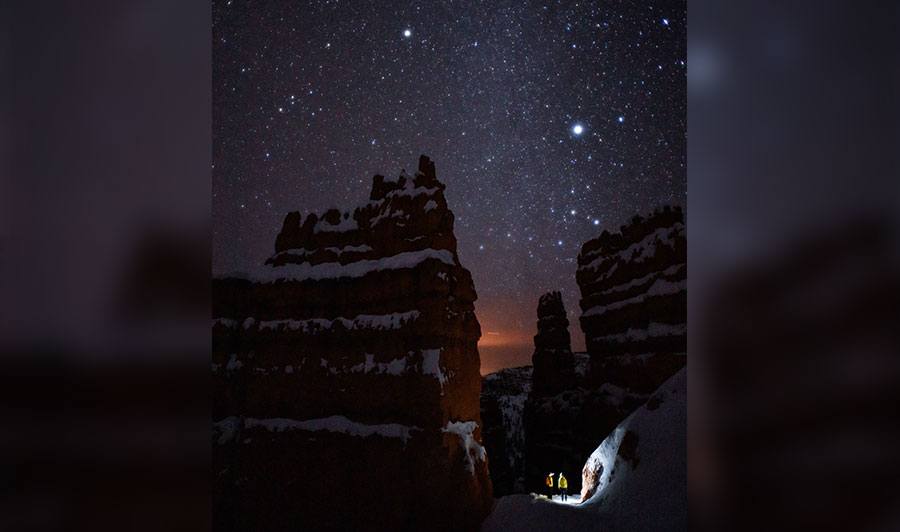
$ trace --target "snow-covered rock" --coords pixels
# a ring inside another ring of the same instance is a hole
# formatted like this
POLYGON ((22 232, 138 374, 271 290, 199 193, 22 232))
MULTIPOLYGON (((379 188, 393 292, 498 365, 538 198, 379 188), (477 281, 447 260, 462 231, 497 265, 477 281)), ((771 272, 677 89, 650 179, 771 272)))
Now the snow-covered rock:
POLYGON ((635 371, 652 377, 646 380, 644 391, 650 392, 685 364, 683 354, 686 350, 686 238, 683 212, 680 207, 667 206, 653 212, 647 217, 635 216, 615 234, 604 231, 599 237, 585 243, 579 255, 576 279, 581 291, 581 325, 586 337, 587 350, 592 358, 592 371, 598 383, 605 382, 613 372, 626 379, 635 371), (615 360, 620 355, 644 355, 653 353, 653 357, 644 357, 641 367, 634 366, 632 359, 615 360))
POLYGON ((424 155, 414 176, 402 174, 394 180, 375 176, 369 201, 349 213, 331 208, 322 215, 289 213, 275 242, 275 254, 255 271, 213 280, 213 410, 214 513, 216 529, 255 530, 321 529, 404 530, 472 530, 490 510, 493 499, 480 417, 479 325, 474 313, 475 292, 470 273, 458 262, 452 217, 432 162, 424 155))

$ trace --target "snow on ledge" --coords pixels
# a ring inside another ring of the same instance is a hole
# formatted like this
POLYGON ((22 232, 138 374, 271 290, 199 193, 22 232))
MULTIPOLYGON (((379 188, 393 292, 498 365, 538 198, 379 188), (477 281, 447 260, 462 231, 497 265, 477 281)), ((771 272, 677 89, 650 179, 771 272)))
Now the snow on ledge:
POLYGON ((357 278, 376 271, 413 268, 427 260, 432 259, 439 260, 451 266, 455 265, 453 254, 448 250, 427 248, 422 250, 405 252, 379 259, 363 260, 343 265, 336 262, 329 262, 313 265, 308 263, 261 267, 252 273, 239 276, 255 282, 296 281, 348 278, 357 278))
POLYGON ((442 430, 443 432, 456 434, 459 437, 461 446, 465 449, 466 457, 466 467, 468 471, 474 475, 475 461, 484 461, 486 457, 486 452, 483 446, 478 443, 475 439, 473 433, 477 426, 476 421, 460 422, 456 422, 448 421, 447 425, 442 430))
POLYGON ((318 329, 329 329, 339 322, 346 330, 364 330, 399 329, 404 325, 419 318, 420 313, 417 309, 408 312, 377 315, 368 315, 364 314, 358 315, 351 319, 340 317, 331 320, 320 318, 304 320, 295 320, 291 319, 281 320, 271 320, 259 322, 259 329, 277 329, 282 326, 296 331, 309 332, 318 329))
POLYGON ((386 374, 398 376, 402 375, 406 369, 407 358, 405 357, 395 359, 387 363, 375 363, 373 354, 366 353, 365 357, 365 361, 349 368, 349 373, 382 374, 386 374))
MULTIPOLYGON (((272 432, 280 432, 298 430, 313 432, 325 431, 359 437, 377 436, 400 439, 405 446, 410 437, 410 432, 423 429, 394 423, 388 424, 375 424, 369 425, 353 421, 343 416, 335 415, 326 418, 303 420, 296 420, 284 418, 269 418, 265 419, 249 418, 244 418, 242 422, 244 429, 262 428, 272 432)), ((214 428, 221 432, 218 443, 223 444, 233 439, 238 426, 241 422, 237 417, 231 416, 213 424, 214 428)))
POLYGON ((655 322, 650 322, 647 329, 640 329, 630 328, 624 333, 593 337, 593 340, 598 341, 621 343, 643 341, 649 338, 654 338, 668 336, 683 336, 686 332, 686 324, 670 324, 655 322))
POLYGON ((674 281, 668 281, 664 279, 657 279, 649 288, 646 292, 631 298, 619 301, 606 305, 597 305, 585 311, 581 317, 599 316, 609 311, 625 307, 630 305, 644 302, 649 297, 678 294, 686 289, 686 280, 674 281))
POLYGON ((440 356, 442 349, 438 348, 439 349, 427 349, 422 351, 423 358, 422 367, 422 373, 425 374, 434 376, 439 381, 441 388, 441 393, 443 396, 443 386, 448 380, 440 369, 440 356))

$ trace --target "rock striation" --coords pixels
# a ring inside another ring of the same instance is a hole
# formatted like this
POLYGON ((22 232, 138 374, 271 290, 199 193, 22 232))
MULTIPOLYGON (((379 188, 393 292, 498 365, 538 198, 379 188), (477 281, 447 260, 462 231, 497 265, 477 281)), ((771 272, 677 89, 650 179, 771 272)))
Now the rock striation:
POLYGON ((570 336, 568 330, 568 322, 560 291, 546 293, 540 297, 537 310, 538 320, 537 324, 538 332, 534 337, 535 351, 532 357, 533 367, 532 392, 536 395, 552 395, 573 387, 575 383, 575 362, 571 350, 570 336))
POLYGON ((436 177, 434 163, 422 155, 417 173, 392 179, 375 175, 369 202, 348 213, 333 208, 321 215, 289 212, 275 242, 275 254, 253 273, 213 280, 213 404, 214 522, 216 529, 282 530, 292 528, 384 530, 475 530, 492 507, 492 490, 481 433, 478 341, 481 331, 473 310, 476 294, 470 273, 458 262, 452 215, 444 196, 445 187, 436 177))
POLYGON ((683 213, 680 207, 667 206, 655 211, 647 217, 635 216, 614 235, 605 230, 599 237, 584 244, 578 258, 577 282, 581 291, 581 327, 585 334, 587 350, 591 357, 591 379, 597 384, 610 383, 650 394, 685 364, 686 343, 686 239, 683 213))

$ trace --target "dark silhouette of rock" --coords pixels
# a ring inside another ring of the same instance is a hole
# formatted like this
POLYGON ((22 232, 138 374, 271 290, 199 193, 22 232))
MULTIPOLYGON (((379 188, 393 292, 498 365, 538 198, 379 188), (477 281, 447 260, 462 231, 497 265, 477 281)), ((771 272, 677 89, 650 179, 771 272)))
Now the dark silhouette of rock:
POLYGON ((575 383, 574 358, 570 348, 570 336, 568 330, 568 322, 560 291, 545 293, 540 299, 537 310, 538 318, 538 333, 534 336, 535 351, 532 358, 533 366, 532 393, 536 395, 554 395, 563 390, 573 387, 575 383))
POLYGON ((459 263, 451 213, 431 161, 423 155, 416 175, 389 179, 375 175, 369 202, 348 213, 333 208, 322 215, 289 213, 276 240, 275 254, 249 275, 220 278, 213 281, 214 473, 214 521, 216 529, 283 530, 306 526, 322 529, 404 530, 476 530, 492 506, 491 485, 481 434, 478 340, 481 335, 473 304, 476 296, 470 273, 459 263))

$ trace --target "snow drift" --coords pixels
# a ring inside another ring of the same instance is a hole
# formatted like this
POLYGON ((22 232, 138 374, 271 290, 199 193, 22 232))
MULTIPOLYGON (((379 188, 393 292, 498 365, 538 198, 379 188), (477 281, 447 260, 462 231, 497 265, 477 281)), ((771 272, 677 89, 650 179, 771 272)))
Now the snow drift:
POLYGON ((687 530, 686 471, 686 369, 682 369, 667 381, 653 394, 648 402, 624 420, 587 460, 584 471, 596 477, 597 483, 592 495, 579 505, 564 505, 531 495, 514 495, 501 498, 482 528, 483 532, 508 531, 551 531, 582 532, 590 530, 667 532, 687 530))

